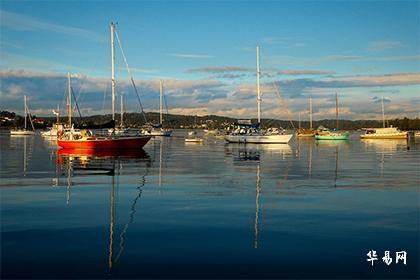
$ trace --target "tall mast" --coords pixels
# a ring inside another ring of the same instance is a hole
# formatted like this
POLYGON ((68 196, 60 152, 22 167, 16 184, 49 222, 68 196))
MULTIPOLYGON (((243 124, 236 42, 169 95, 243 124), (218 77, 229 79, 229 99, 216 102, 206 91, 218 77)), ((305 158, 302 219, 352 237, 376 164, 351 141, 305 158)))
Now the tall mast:
POLYGON ((57 106, 57 125, 60 121, 59 118, 60 114, 59 103, 57 106))
POLYGON ((162 112, 163 108, 163 84, 161 79, 160 82, 160 123, 162 126, 163 122, 163 110, 162 112))
POLYGON ((28 96, 24 95, 24 127, 26 131, 27 125, 27 118, 26 120, 27 112, 27 97, 28 96))
POLYGON ((310 125, 310 130, 314 129, 312 127, 312 99, 310 95, 309 102, 309 109, 310 125))
POLYGON ((68 119, 69 127, 71 127, 72 123, 72 104, 71 87, 71 81, 70 74, 68 71, 68 119))
POLYGON ((260 105, 261 101, 260 82, 260 74, 259 55, 259 46, 257 46, 256 49, 256 64, 257 82, 257 115, 258 123, 262 122, 261 121, 261 110, 260 105))
POLYGON ((301 112, 299 112, 298 117, 298 130, 301 130, 301 112))
POLYGON ((382 114, 383 124, 383 128, 385 128, 385 122, 384 107, 384 98, 382 95, 382 103, 381 101, 382 105, 382 114))
POLYGON ((338 131, 338 95, 336 91, 336 128, 338 131))
POLYGON ((111 71, 112 91, 112 120, 116 121, 115 120, 115 102, 116 90, 115 71, 115 48, 114 39, 115 29, 115 25, 112 21, 110 25, 111 39, 111 71))
POLYGON ((121 93, 120 100, 121 98, 120 111, 120 126, 122 129, 123 125, 123 96, 121 93))

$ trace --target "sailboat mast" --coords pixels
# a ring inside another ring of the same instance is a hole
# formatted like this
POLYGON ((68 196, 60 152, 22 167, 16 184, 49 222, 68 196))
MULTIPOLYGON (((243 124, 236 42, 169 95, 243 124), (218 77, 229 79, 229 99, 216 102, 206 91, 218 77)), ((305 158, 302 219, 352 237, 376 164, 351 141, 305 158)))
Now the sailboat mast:
POLYGON ((310 130, 314 129, 313 128, 312 121, 312 99, 310 95, 309 104, 309 109, 310 125, 310 130))
POLYGON ((120 102, 121 102, 120 107, 120 126, 122 129, 123 125, 123 95, 121 95, 120 98, 121 99, 120 102))
POLYGON ((338 131, 338 95, 336 91, 336 128, 338 131))
POLYGON ((163 84, 161 79, 160 82, 160 124, 163 125, 163 84))
POLYGON ((382 95, 382 103, 381 101, 382 105, 382 114, 383 124, 383 128, 385 128, 385 122, 384 107, 384 98, 382 95))
POLYGON ((70 74, 68 71, 68 119, 69 127, 71 127, 72 123, 72 104, 71 87, 71 81, 70 74))
POLYGON ((301 128, 301 112, 299 112, 298 115, 298 129, 300 132, 301 128))
POLYGON ((60 114, 59 111, 60 113, 59 108, 59 103, 57 106, 57 124, 60 122, 59 117, 60 114))
POLYGON ((27 118, 26 120, 27 112, 27 97, 28 96, 24 95, 24 127, 26 131, 27 125, 27 118))
POLYGON ((260 105, 261 107, 261 101, 260 82, 260 74, 259 55, 259 46, 257 46, 256 49, 256 65, 257 83, 257 115, 258 123, 262 122, 261 121, 261 110, 260 105))
POLYGON ((116 121, 115 120, 115 101, 116 91, 115 72, 115 46, 114 39, 115 29, 115 25, 112 21, 110 25, 111 39, 111 71, 112 91, 112 120, 116 121))

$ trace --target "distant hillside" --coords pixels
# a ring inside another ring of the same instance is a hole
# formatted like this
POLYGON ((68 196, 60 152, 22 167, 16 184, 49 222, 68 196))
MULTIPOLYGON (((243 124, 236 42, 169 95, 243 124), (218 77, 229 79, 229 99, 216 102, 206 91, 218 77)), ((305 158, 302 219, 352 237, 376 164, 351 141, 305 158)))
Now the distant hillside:
MULTIPOLYGON (((221 129, 234 123, 239 119, 213 115, 199 116, 164 114, 164 126, 175 128, 198 128, 221 129)), ((382 127, 382 121, 374 120, 339 120, 339 129, 353 130, 370 127, 382 127)), ((387 120, 387 125, 392 125, 398 127, 403 130, 420 130, 420 118, 412 119, 404 118, 400 119, 387 120)), ((0 113, 0 127, 23 126, 23 117, 11 112, 4 111, 0 113)), ((76 116, 73 121, 77 123, 94 124, 104 123, 111 120, 111 114, 105 115, 97 115, 80 118, 76 116)), ((141 127, 145 122, 142 114, 138 113, 124 113, 124 125, 132 127, 141 127)), ((291 122, 286 120, 262 119, 262 127, 282 127, 288 129, 293 128, 291 122)), ((316 128, 321 125, 330 128, 334 128, 336 121, 332 119, 313 121, 313 127, 316 128)), ((55 117, 47 117, 37 122, 37 127, 49 126, 55 121, 55 117)), ((155 123, 159 123, 159 113, 149 112, 145 114, 148 122, 155 123)), ((301 121, 301 127, 309 127, 309 121, 301 121)), ((120 115, 116 114, 117 126, 119 123, 120 115)), ((293 119, 294 126, 298 128, 298 122, 293 119)), ((61 121, 67 121, 66 117, 60 117, 61 121)), ((252 122, 256 123, 256 119, 252 119, 252 122)), ((32 119, 37 119, 35 115, 32 119)))

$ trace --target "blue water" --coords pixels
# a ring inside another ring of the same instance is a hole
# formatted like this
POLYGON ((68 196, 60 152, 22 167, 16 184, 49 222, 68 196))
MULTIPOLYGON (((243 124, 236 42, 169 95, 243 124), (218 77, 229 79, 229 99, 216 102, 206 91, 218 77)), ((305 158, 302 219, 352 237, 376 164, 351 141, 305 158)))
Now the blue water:
POLYGON ((187 132, 179 130, 174 137, 152 139, 144 148, 144 152, 136 152, 122 156, 98 154, 92 155, 58 153, 55 143, 37 136, 13 137, 5 133, 0 133, 1 153, 1 278, 419 278, 419 230, 420 142, 392 140, 360 141, 356 133, 346 142, 317 142, 311 139, 294 140, 288 145, 251 145, 225 144, 223 140, 208 136, 203 144, 185 143, 183 137, 187 132), (395 263, 395 251, 407 251, 407 264, 395 263), (366 254, 371 250, 377 251, 378 259, 372 267, 366 254), (393 262, 388 267, 382 260, 385 249, 390 251, 393 262))

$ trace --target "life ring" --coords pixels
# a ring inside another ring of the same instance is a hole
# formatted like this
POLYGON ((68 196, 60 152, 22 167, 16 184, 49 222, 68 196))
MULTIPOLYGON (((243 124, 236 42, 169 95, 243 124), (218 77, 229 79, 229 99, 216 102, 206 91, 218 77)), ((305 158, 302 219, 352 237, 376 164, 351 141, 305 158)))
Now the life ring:
POLYGON ((58 135, 59 137, 63 135, 63 131, 59 130, 57 133, 57 137, 58 135))

